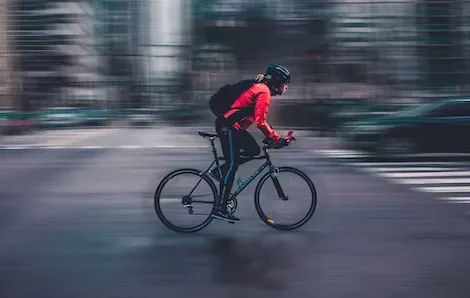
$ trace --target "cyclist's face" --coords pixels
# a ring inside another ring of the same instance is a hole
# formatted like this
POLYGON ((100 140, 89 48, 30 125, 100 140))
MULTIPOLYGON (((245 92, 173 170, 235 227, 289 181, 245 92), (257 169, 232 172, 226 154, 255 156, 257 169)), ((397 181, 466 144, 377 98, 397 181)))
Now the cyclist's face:
POLYGON ((282 96, 287 90, 288 88, 288 85, 285 83, 282 83, 279 89, 281 93, 282 96))

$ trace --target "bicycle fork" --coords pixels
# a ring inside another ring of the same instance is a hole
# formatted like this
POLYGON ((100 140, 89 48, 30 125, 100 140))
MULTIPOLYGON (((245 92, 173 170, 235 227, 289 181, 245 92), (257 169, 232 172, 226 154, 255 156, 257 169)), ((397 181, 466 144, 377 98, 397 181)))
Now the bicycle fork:
POLYGON ((287 202, 288 198, 284 193, 278 178, 276 174, 280 171, 276 168, 275 167, 271 167, 271 175, 270 175, 277 192, 280 199, 281 199, 287 202))

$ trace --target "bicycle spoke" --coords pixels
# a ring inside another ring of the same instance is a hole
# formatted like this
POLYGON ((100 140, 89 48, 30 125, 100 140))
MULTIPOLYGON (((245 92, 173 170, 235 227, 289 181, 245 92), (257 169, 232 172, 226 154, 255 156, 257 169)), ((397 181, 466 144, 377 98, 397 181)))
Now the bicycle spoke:
POLYGON ((214 202, 212 201, 204 201, 196 200, 192 200, 192 203, 197 203, 210 204, 214 204, 214 202))
POLYGON ((181 203, 182 201, 182 199, 180 198, 160 198, 160 202, 163 203, 163 202, 172 203, 170 202, 181 203))

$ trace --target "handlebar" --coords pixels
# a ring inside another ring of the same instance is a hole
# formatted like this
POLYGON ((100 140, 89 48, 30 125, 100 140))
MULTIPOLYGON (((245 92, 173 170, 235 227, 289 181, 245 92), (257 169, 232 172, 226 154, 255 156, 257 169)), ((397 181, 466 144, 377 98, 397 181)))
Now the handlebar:
MULTIPOLYGON (((292 141, 296 141, 295 137, 293 136, 293 132, 294 131, 290 130, 287 135, 285 139, 287 140, 287 147, 292 141)), ((264 140, 263 143, 266 144, 262 147, 265 149, 269 149, 274 148, 271 143, 268 142, 270 141, 264 140)), ((283 146, 280 148, 285 147, 285 146, 284 146, 283 146)))

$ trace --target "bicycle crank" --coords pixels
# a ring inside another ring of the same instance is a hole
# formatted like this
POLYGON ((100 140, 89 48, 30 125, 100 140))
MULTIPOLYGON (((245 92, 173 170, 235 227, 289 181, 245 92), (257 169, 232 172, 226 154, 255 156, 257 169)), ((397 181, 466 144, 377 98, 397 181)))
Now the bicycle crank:
POLYGON ((229 213, 233 215, 235 212, 237 208, 238 204, 237 199, 235 197, 231 197, 227 202, 227 209, 229 213))

